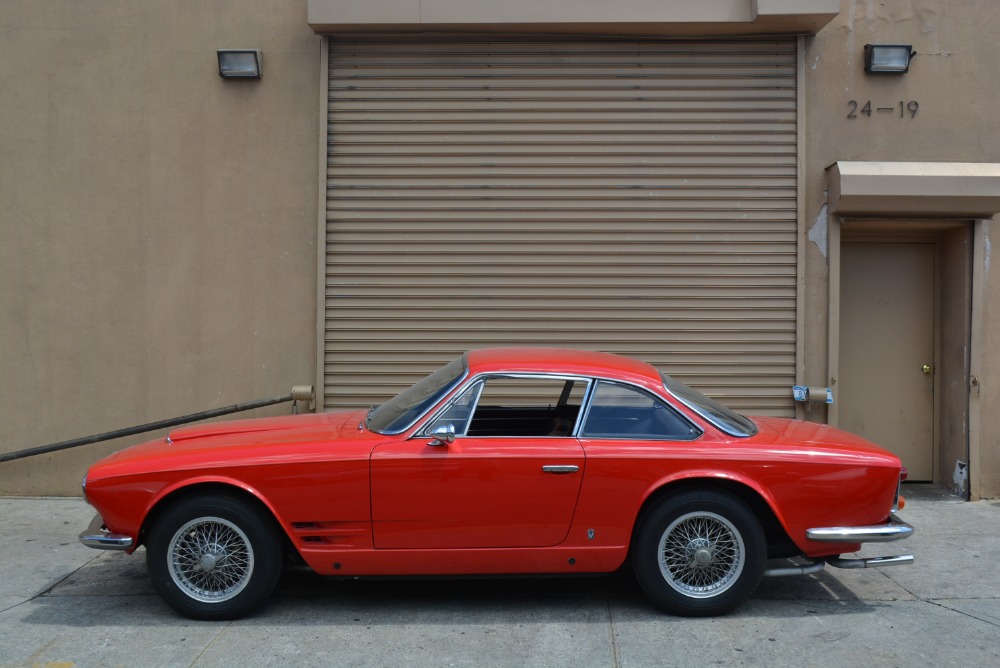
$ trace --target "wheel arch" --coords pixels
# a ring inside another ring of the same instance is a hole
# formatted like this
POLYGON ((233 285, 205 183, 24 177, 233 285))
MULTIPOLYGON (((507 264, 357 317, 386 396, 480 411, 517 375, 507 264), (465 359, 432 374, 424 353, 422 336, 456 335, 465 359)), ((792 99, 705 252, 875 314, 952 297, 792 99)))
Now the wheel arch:
POLYGON ((200 496, 207 496, 223 494, 239 498, 257 509, 262 515, 271 521, 282 538, 285 554, 301 557, 276 511, 258 491, 248 486, 235 481, 219 479, 203 479, 190 481, 166 489, 156 497, 144 517, 139 531, 138 544, 145 544, 150 529, 169 506, 182 499, 200 496))
POLYGON ((768 558, 790 557, 800 554, 800 550, 790 538, 785 527, 767 494, 747 481, 726 476, 708 475, 699 475, 666 481, 653 488, 643 501, 632 528, 632 534, 629 546, 629 559, 632 555, 638 530, 649 512, 667 498, 683 492, 695 490, 713 490, 727 493, 744 503, 757 518, 764 532, 767 545, 768 558))

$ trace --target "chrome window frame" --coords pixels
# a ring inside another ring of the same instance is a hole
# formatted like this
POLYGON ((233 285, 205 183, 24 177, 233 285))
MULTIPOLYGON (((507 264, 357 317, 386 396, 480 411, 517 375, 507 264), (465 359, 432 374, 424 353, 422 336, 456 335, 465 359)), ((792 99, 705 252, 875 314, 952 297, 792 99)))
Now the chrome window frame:
MULTIPOLYGON (((559 373, 548 374, 535 372, 501 372, 485 372, 471 376, 455 390, 453 394, 442 403, 438 409, 429 411, 430 417, 417 428, 410 438, 425 438, 431 436, 428 431, 438 418, 450 409, 454 402, 464 395, 466 391, 479 381, 483 381, 472 410, 473 415, 480 401, 482 392, 487 380, 491 378, 511 378, 583 382, 587 384, 581 404, 581 409, 571 432, 564 436, 551 436, 545 435, 525 437, 521 436, 515 438, 569 438, 576 437, 578 430, 582 423, 582 417, 587 409, 593 389, 596 384, 594 377, 559 373)), ((509 436, 478 436, 475 438, 513 438, 509 436)), ((456 438, 463 438, 468 437, 466 433, 456 433, 456 438)), ((471 424, 471 420, 466 426, 465 432, 471 424)))
MULTIPOLYGON (((586 400, 586 407, 582 414, 578 426, 582 428, 589 416, 593 403, 593 396, 596 392, 601 382, 605 382, 634 389, 641 393, 658 399, 681 420, 689 425, 695 433, 689 438, 684 439, 676 438, 659 438, 635 437, 625 434, 618 436, 601 436, 591 437, 595 440, 619 440, 638 441, 642 440, 651 441, 676 442, 685 443, 696 441, 704 435, 704 429, 678 409, 666 398, 640 385, 623 380, 601 377, 595 377, 586 400)), ((589 438, 580 433, 579 438, 584 439, 589 438)))

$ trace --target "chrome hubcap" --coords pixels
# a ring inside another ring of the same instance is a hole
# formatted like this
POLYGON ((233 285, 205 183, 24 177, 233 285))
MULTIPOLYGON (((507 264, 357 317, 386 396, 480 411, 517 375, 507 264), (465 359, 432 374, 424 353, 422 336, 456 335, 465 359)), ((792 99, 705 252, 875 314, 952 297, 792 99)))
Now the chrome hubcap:
POLYGON ((706 512, 697 512, 684 515, 670 524, 661 537, 658 550, 660 571, 667 583, 678 592, 693 598, 708 598, 724 592, 736 582, 742 572, 745 562, 745 550, 742 538, 734 526, 722 516, 706 512))
POLYGON ((216 564, 217 559, 216 555, 212 554, 206 554, 202 556, 200 564, 202 569, 207 572, 213 570, 216 564))
POLYGON ((203 517, 188 522, 176 532, 170 542, 168 555, 171 576, 176 585, 190 597, 203 602, 219 602, 228 600, 239 594, 247 585, 253 572, 254 560, 253 550, 245 533, 233 523, 219 517, 203 517))

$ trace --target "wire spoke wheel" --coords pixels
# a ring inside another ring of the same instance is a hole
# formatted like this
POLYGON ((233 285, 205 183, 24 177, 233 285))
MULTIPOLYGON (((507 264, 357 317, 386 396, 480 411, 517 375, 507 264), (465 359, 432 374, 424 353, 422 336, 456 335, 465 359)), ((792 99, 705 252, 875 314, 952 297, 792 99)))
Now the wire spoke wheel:
POLYGON ((283 550, 280 529, 270 514, 253 500, 239 497, 236 493, 200 494, 189 492, 186 496, 164 502, 165 506, 149 531, 147 542, 147 564, 152 584, 167 603, 182 615, 195 619, 214 620, 236 619, 260 608, 273 589, 281 573, 283 550))
POLYGON ((640 585, 653 602, 669 612, 689 616, 711 616, 727 613, 752 595, 762 575, 766 560, 767 542, 759 519, 742 500, 721 490, 692 490, 683 491, 659 500, 643 517, 635 539, 633 567, 640 585))
POLYGON ((742 538, 734 526, 722 516, 708 512, 694 512, 679 517, 665 530, 660 540, 658 551, 660 569, 663 576, 672 587, 684 595, 696 598, 705 598, 717 595, 734 584, 742 571, 745 561, 745 551, 742 538))
POLYGON ((193 599, 208 603, 226 601, 238 595, 249 583, 254 567, 254 552, 247 534, 233 523, 220 517, 202 517, 187 522, 175 532, 168 546, 169 570, 174 583, 193 599))

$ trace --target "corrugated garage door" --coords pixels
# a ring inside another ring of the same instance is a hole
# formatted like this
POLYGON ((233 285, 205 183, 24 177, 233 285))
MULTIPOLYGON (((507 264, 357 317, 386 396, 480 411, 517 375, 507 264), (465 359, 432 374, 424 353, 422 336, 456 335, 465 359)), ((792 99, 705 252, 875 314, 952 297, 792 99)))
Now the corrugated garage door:
POLYGON ((581 347, 635 355, 742 411, 792 416, 790 388, 795 379, 796 282, 796 42, 792 40, 710 42, 614 41, 514 41, 452 38, 447 41, 346 41, 330 38, 324 408, 376 404, 467 348, 527 344, 581 347))

